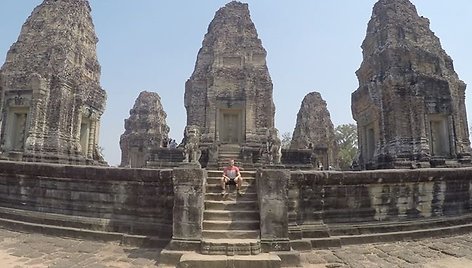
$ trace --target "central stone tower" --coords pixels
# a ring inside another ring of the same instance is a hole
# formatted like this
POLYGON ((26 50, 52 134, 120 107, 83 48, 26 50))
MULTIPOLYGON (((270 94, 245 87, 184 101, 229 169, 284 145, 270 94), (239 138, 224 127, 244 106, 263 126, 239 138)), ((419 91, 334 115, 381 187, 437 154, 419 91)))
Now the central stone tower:
POLYGON ((229 144, 243 146, 247 148, 258 148, 267 141, 267 134, 274 126, 274 119, 275 109, 273 101, 273 87, 266 63, 266 52, 258 35, 254 24, 251 20, 248 5, 234 1, 217 11, 214 19, 210 24, 201 49, 198 54, 194 72, 191 77, 186 83, 185 96, 185 105, 187 112, 187 126, 197 126, 201 133, 201 142, 203 146, 211 144, 224 145, 229 144))

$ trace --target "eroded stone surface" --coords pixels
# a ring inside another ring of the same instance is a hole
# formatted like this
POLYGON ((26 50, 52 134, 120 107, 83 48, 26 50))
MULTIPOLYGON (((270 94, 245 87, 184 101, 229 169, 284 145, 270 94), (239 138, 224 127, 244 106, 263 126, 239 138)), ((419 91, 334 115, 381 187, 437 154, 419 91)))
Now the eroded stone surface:
POLYGON ((291 149, 304 149, 308 148, 323 152, 325 152, 318 156, 318 161, 317 166, 328 168, 330 165, 335 166, 337 154, 337 147, 335 139, 334 127, 330 117, 326 102, 322 99, 321 94, 317 92, 312 92, 307 94, 303 100, 297 116, 297 122, 293 133, 293 137, 290 145, 291 149))
POLYGON ((160 96, 154 92, 143 91, 138 96, 133 107, 130 111, 130 117, 125 120, 125 131, 121 136, 120 141, 120 145, 122 152, 121 166, 135 167, 140 168, 146 166, 146 162, 149 158, 150 150, 166 146, 168 142, 168 134, 170 129, 166 122, 167 115, 162 107, 160 96))
POLYGON ((439 40, 429 28, 429 19, 419 16, 413 4, 407 0, 380 0, 375 4, 365 40, 362 45, 363 51, 363 61, 358 71, 359 88, 352 94, 352 112, 358 126, 360 157, 360 163, 363 168, 410 167, 433 165, 438 166, 447 166, 447 159, 459 160, 460 163, 469 163, 470 145, 464 99, 466 86, 458 77, 453 67, 453 61, 442 48, 439 40))
POLYGON ((34 10, 23 26, 17 42, 13 44, 8 52, 5 63, 1 69, 0 97, 1 117, 1 151, 4 157, 14 160, 41 161, 67 163, 84 163, 93 164, 104 163, 98 147, 98 136, 101 116, 105 108, 106 94, 99 82, 101 72, 96 53, 97 38, 91 16, 91 9, 87 0, 59 0, 57 1, 45 1, 34 10))
POLYGON ((257 176, 257 186, 259 201, 261 240, 263 248, 267 251, 286 251, 290 250, 288 231, 288 185, 290 178, 290 173, 286 170, 275 170, 266 169, 262 170, 259 170, 257 176))
POLYGON ((186 83, 185 98, 185 106, 187 110, 187 125, 199 126, 201 130, 203 143, 211 144, 215 142, 238 144, 264 144, 267 140, 267 129, 274 127, 274 119, 275 109, 272 95, 273 87, 266 63, 266 52, 258 36, 255 26, 251 20, 248 5, 234 1, 217 11, 213 20, 210 24, 201 49, 198 54, 195 69, 191 77, 186 83))
MULTIPOLYGON (((151 248, 141 248, 121 246, 117 244, 48 236, 38 234, 18 233, 0 229, 0 266, 5 267, 73 267, 77 266, 89 268, 96 267, 156 267, 162 259, 159 249, 151 248)), ((345 246, 328 250, 318 250, 301 252, 302 263, 300 267, 373 267, 465 267, 472 267, 472 234, 464 234, 451 237, 422 239, 418 241, 402 241, 387 243, 356 245, 345 246)))

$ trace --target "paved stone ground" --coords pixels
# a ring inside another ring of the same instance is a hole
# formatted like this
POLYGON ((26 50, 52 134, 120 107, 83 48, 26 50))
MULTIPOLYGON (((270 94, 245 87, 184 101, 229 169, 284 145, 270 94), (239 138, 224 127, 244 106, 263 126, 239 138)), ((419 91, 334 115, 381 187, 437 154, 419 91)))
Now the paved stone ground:
MULTIPOLYGON (((14 232, 0 229, 0 268, 41 267, 69 268, 80 267, 89 268, 112 267, 155 267, 159 256, 159 250, 128 247, 121 246, 117 244, 47 236, 37 234, 14 232)), ((457 268, 464 267, 472 267, 472 234, 444 238, 426 239, 417 241, 347 246, 342 248, 327 250, 323 250, 301 253, 304 267, 353 267, 357 268, 368 267, 423 267, 427 268, 452 267, 457 268)))

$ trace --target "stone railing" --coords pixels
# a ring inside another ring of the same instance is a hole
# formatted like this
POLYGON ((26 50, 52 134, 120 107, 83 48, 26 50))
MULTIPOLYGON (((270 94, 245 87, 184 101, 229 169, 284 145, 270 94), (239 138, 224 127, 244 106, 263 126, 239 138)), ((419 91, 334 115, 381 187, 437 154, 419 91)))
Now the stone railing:
POLYGON ((181 148, 158 148, 150 150, 149 158, 146 164, 146 167, 155 169, 170 168, 178 167, 184 160, 184 150, 181 148))
POLYGON ((282 156, 281 161, 284 166, 289 169, 313 169, 313 164, 314 160, 312 158, 313 150, 311 149, 282 149, 282 156))
POLYGON ((69 166, 39 163, 0 162, 0 217, 9 220, 29 221, 38 224, 62 226, 68 228, 76 228, 107 232, 117 232, 127 234, 147 236, 170 240, 172 236, 173 212, 174 201, 173 174, 172 170, 129 169, 97 167, 69 166))

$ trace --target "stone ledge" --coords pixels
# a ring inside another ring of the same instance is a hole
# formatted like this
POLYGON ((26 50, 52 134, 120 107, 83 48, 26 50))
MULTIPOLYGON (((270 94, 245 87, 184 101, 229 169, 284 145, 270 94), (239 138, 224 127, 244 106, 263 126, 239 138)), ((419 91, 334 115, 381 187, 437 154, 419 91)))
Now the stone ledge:
POLYGON ((424 230, 438 228, 444 228, 463 225, 472 224, 472 213, 467 215, 465 215, 454 217, 441 217, 426 219, 420 219, 405 221, 396 221, 374 222, 359 224, 327 224, 331 236, 339 236, 358 235, 378 233, 392 233, 401 231, 405 232, 410 231, 424 230))
POLYGON ((162 224, 154 222, 145 222, 134 220, 131 217, 129 220, 119 219, 110 219, 68 215, 42 212, 32 211, 12 208, 0 207, 0 217, 14 221, 40 225, 60 227, 103 232, 117 232, 112 229, 118 229, 121 234, 123 230, 127 230, 131 233, 135 232, 140 233, 137 235, 158 236, 166 236, 170 240, 172 229, 172 224, 162 224))
POLYGON ((272 253, 276 254, 280 257, 281 261, 281 267, 297 267, 301 266, 300 252, 299 252, 295 250, 291 250, 289 251, 282 251, 274 252, 272 253))
POLYGON ((201 253, 204 255, 224 255, 228 256, 245 255, 257 255, 261 253, 261 242, 257 239, 203 239, 201 243, 201 253))
POLYGON ((472 223, 467 224, 463 224, 451 226, 444 226, 437 228, 432 228, 419 230, 415 230, 395 232, 375 233, 355 235, 333 236, 326 238, 317 238, 313 239, 307 238, 289 241, 292 247, 297 250, 325 249, 345 246, 347 245, 362 244, 401 241, 405 241, 433 237, 441 237, 471 232, 472 230, 472 223))
POLYGON ((180 261, 177 266, 179 268, 184 268, 188 267, 197 268, 227 267, 240 268, 277 268, 281 267, 281 258, 275 254, 263 254, 247 256, 234 256, 212 255, 211 256, 194 253, 185 253, 180 259, 180 261))
POLYGON ((39 233, 47 235, 76 238, 107 242, 114 242, 129 246, 139 246, 157 248, 164 248, 169 241, 169 239, 163 239, 156 237, 132 235, 114 232, 104 232, 82 229, 66 227, 62 227, 40 224, 30 223, 0 218, 0 226, 6 229, 14 231, 20 230, 39 233))

